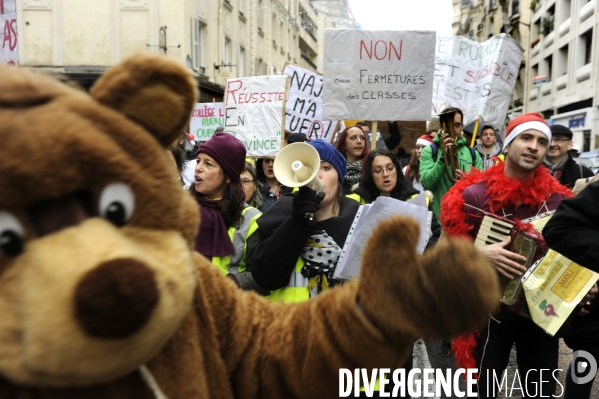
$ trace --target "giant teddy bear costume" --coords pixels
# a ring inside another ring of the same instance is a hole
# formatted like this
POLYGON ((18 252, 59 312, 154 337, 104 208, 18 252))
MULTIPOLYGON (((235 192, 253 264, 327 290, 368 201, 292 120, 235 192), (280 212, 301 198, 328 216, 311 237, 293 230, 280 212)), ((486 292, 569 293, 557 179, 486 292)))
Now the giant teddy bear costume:
POLYGON ((338 395, 339 368, 400 368, 415 338, 449 337, 480 325, 497 303, 498 289, 494 271, 468 242, 454 241, 423 257, 414 255, 418 225, 408 219, 396 218, 381 224, 367 245, 360 279, 331 290, 311 301, 292 305, 273 303, 255 294, 239 290, 202 256, 192 250, 199 219, 196 202, 176 182, 165 151, 186 125, 197 95, 191 73, 175 62, 157 55, 140 54, 107 71, 88 94, 44 76, 18 69, 0 69, 0 398, 79 398, 330 398, 338 395))

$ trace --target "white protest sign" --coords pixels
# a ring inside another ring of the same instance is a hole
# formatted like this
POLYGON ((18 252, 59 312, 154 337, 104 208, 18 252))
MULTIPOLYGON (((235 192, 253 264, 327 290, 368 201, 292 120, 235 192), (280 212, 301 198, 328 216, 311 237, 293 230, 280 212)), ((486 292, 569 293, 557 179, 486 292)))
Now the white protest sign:
POLYGON ((254 157, 267 156, 274 156, 281 150, 284 126, 283 122, 289 79, 287 75, 273 75, 232 79, 228 80, 225 96, 225 131, 233 134, 245 144, 248 156, 254 157))
POLYGON ((453 36, 437 37, 437 46, 435 60, 435 72, 432 111, 433 115, 439 114, 442 110, 448 107, 456 107, 462 110, 464 114, 464 125, 469 123, 480 117, 487 123, 499 128, 504 123, 509 103, 518 74, 522 58, 523 51, 516 41, 502 33, 482 43, 472 41, 460 36, 453 36))
POLYGON ((344 120, 348 119, 422 121, 430 119, 430 106, 432 99, 433 71, 435 46, 435 31, 376 31, 349 29, 325 29, 324 58, 323 116, 324 120, 344 120))
POLYGON ((287 64, 283 70, 283 74, 291 77, 289 93, 286 106, 285 130, 294 133, 305 133, 310 140, 319 138, 330 142, 333 137, 333 133, 337 124, 337 121, 324 121, 322 117, 322 95, 323 79, 322 75, 296 65, 287 64))
POLYGON ((225 120, 224 104, 220 102, 218 103, 197 103, 194 107, 190 121, 190 132, 197 141, 206 141, 211 138, 216 128, 220 126, 224 126, 225 120))
POLYGON ((18 62, 17 33, 17 22, 16 15, 15 0, 0 0, 0 65, 9 65, 16 66, 18 62))

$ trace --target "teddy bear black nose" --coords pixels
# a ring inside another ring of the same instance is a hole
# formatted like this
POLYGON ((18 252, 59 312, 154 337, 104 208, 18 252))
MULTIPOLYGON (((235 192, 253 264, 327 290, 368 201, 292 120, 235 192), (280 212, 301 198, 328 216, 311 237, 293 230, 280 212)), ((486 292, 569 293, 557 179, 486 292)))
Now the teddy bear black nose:
POLYGON ((120 339, 128 337, 138 331, 148 320, 159 299, 159 294, 154 276, 154 272, 143 263, 134 259, 122 258, 105 262, 85 274, 77 286, 75 292, 75 316, 78 322, 89 335, 99 338, 110 339, 120 339))

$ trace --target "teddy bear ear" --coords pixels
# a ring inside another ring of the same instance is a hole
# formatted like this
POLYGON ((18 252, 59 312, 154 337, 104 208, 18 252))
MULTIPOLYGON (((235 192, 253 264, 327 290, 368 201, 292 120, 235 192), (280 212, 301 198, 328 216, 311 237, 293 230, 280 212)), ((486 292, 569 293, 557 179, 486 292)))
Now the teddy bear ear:
POLYGON ((150 53, 140 53, 135 55, 105 72, 92 88, 90 94, 96 101, 117 111, 139 124, 152 133, 163 146, 168 146, 180 135, 187 124, 198 96, 195 81, 189 70, 175 61, 166 57, 150 53))

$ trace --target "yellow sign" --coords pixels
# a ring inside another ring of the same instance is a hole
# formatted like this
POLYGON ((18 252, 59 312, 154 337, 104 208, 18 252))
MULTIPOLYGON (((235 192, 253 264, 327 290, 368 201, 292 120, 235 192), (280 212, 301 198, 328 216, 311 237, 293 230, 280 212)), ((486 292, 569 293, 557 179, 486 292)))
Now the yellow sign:
POLYGON ((550 249, 546 256, 523 277, 522 284, 530 314, 533 321, 547 332, 553 336, 563 324, 574 309, 599 278, 599 274, 583 267, 573 262, 564 256, 550 249))

